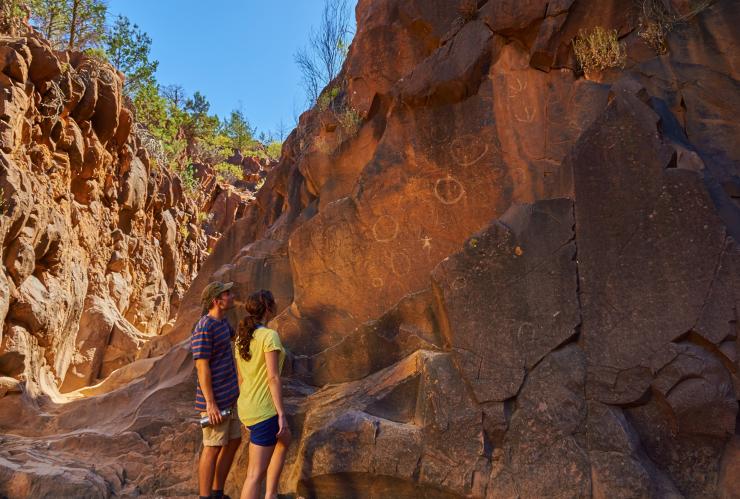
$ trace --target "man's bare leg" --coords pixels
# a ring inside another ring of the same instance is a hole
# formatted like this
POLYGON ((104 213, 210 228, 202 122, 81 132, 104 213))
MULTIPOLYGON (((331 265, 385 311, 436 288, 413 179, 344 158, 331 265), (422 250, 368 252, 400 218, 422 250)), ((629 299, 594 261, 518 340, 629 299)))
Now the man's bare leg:
POLYGON ((222 449, 220 446, 215 447, 209 446, 204 446, 199 461, 199 470, 198 474, 199 482, 199 495, 202 497, 210 497, 211 491, 217 460, 222 449))
POLYGON ((241 438, 229 440, 226 446, 221 447, 221 451, 218 455, 216 463, 215 474, 213 481, 212 490, 224 490, 225 482, 231 467, 235 454, 241 443, 241 438))

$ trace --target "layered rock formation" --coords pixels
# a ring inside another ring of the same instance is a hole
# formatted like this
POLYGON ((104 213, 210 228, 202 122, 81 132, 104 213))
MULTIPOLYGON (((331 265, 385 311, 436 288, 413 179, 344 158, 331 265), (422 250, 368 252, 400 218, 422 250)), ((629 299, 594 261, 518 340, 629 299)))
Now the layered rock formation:
MULTIPOLYGON (((640 34, 640 11, 632 2, 361 0, 357 8, 358 30, 331 103, 303 115, 256 200, 221 238, 183 299, 174 329, 151 348, 164 357, 139 361, 119 370, 109 393, 58 406, 27 394, 6 396, 0 409, 2 494, 43 496, 62 486, 73 495, 188 495, 194 492, 199 430, 192 420, 193 372, 185 341, 198 314, 199 291, 211 279, 235 280, 243 294, 259 288, 273 289, 282 312, 273 322, 294 354, 285 382, 295 439, 281 483, 283 492, 315 497, 733 497, 738 492, 738 306, 740 302, 739 109, 737 11, 732 0, 718 0, 668 33, 668 54, 658 55, 640 34), (569 43, 579 31, 597 26, 617 30, 629 54, 626 67, 584 77, 579 72, 569 43)), ((246 467, 246 445, 227 484, 232 496, 238 492, 246 467)), ((694 7, 685 2, 664 2, 679 14, 694 7)))
POLYGON ((0 39, 2 58, 0 80, 0 189, 3 209, 0 215, 0 244, 3 262, 0 271, 0 376, 24 382, 28 392, 54 395, 94 384, 124 365, 147 354, 146 343, 170 327, 180 301, 205 256, 205 239, 196 223, 196 205, 184 197, 180 177, 155 164, 132 130, 132 115, 122 102, 122 78, 109 66, 79 53, 55 53, 43 39, 32 36, 0 39))
POLYGON ((268 172, 275 166, 276 162, 270 159, 262 159, 250 156, 245 157, 237 150, 232 157, 228 159, 228 163, 239 166, 242 171, 241 177, 228 182, 220 182, 214 167, 203 164, 194 164, 194 178, 198 181, 197 198, 200 212, 208 215, 201 225, 208 239, 208 249, 212 250, 221 235, 237 220, 243 217, 249 204, 254 201, 256 193, 263 182, 268 172))

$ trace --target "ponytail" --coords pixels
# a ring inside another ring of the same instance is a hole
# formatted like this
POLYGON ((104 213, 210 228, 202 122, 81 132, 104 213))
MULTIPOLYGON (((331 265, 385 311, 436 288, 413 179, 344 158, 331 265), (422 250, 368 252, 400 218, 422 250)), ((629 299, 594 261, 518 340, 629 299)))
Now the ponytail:
POLYGON ((235 341, 238 353, 242 358, 248 361, 251 360, 250 345, 252 339, 255 331, 264 319, 268 311, 275 313, 276 304, 273 296, 271 292, 267 290, 261 290, 249 295, 245 303, 246 315, 238 324, 235 341))

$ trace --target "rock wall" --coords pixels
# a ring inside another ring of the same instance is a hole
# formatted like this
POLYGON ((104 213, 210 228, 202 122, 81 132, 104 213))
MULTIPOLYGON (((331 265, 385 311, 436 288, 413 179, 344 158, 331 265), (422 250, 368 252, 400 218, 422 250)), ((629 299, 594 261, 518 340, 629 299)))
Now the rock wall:
POLYGON ((79 53, 55 53, 43 39, 30 36, 0 39, 0 149, 0 200, 0 245, 3 263, 0 267, 0 375, 24 383, 29 393, 54 395, 94 384, 120 367, 148 354, 146 343, 170 327, 182 297, 205 256, 205 240, 195 222, 196 206, 184 196, 179 176, 157 166, 132 132, 132 115, 123 104, 121 77, 109 66, 79 53))
MULTIPOLYGON (((220 239, 182 300, 174 330, 151 344, 164 357, 139 361, 122 369, 103 394, 63 405, 39 402, 26 394, 6 396, 0 410, 2 440, 0 471, 7 494, 51 494, 53 485, 89 495, 189 495, 195 490, 199 432, 192 409, 194 377, 186 339, 199 311, 198 294, 210 279, 235 280, 243 294, 263 287, 274 290, 281 312, 274 322, 294 356, 285 375, 285 390, 295 439, 282 480, 281 491, 309 497, 733 497, 738 492, 738 306, 740 302, 739 127, 737 10, 732 0, 718 0, 671 30, 662 56, 640 36, 640 9, 633 2, 361 0, 357 7, 358 31, 330 102, 304 114, 255 200, 220 239), (617 30, 629 56, 625 67, 583 77, 577 69, 570 42, 579 31, 597 26, 617 30)), ((246 445, 233 469, 226 491, 236 496, 246 469, 246 445)), ((672 1, 664 2, 680 16, 694 5, 672 1)))

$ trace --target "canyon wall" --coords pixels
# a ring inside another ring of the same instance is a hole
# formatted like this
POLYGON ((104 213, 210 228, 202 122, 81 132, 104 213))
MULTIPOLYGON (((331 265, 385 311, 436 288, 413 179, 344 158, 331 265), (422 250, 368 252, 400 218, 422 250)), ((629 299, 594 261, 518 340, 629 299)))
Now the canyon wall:
MULTIPOLYGON (((173 329, 149 343, 150 358, 130 363, 83 399, 59 405, 28 392, 6 395, 0 407, 0 494, 41 496, 62 489, 72 495, 191 495, 195 490, 200 434, 192 407, 194 375, 187 342, 203 285, 215 279, 236 281, 241 297, 261 287, 274 291, 281 312, 273 323, 293 354, 283 378, 295 441, 281 481, 281 491, 306 497, 735 497, 739 492, 737 312, 740 301, 740 161, 738 11, 733 0, 719 0, 694 13, 694 4, 677 0, 661 4, 682 19, 666 33, 665 51, 646 40, 644 10, 628 1, 523 1, 361 0, 357 7, 357 32, 342 72, 283 145, 283 156, 243 215, 224 232, 181 301, 173 329), (626 66, 583 75, 570 44, 578 32, 598 26, 617 31, 627 53, 626 66)), ((246 470, 246 448, 242 446, 226 491, 237 496, 246 470)))

